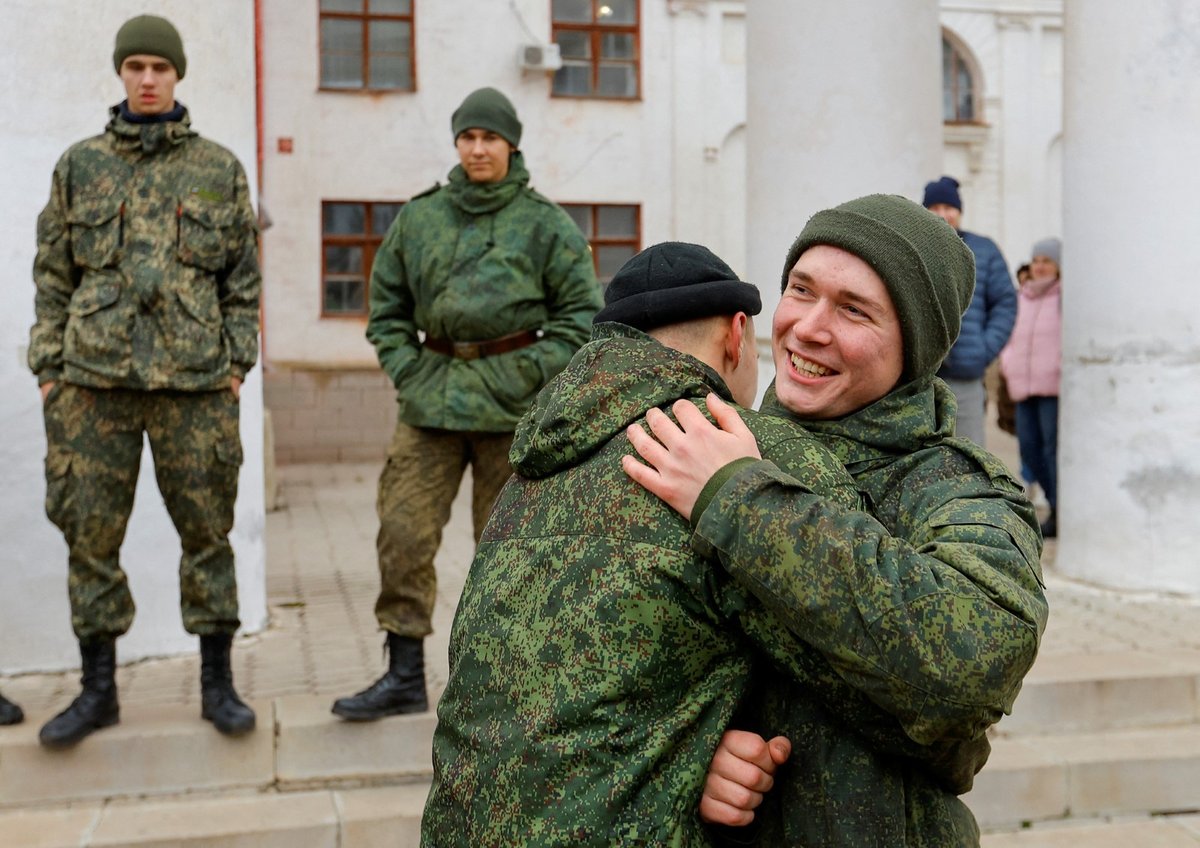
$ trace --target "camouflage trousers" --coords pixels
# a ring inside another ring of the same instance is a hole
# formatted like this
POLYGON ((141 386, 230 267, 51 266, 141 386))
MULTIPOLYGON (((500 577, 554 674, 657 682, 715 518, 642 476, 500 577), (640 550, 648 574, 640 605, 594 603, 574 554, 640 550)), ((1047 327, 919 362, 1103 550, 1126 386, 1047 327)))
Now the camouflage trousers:
POLYGON ((479 540, 498 493, 512 472, 508 457, 513 437, 511 433, 483 433, 424 429, 398 423, 378 485, 377 508, 381 527, 376 540, 382 587, 374 610, 381 628, 401 636, 423 638, 433 631, 431 622, 436 593, 434 559, 466 466, 470 463, 473 477, 472 508, 475 541, 479 540))
POLYGON ((239 625, 234 556, 227 536, 232 527, 242 453, 238 428, 239 404, 229 390, 197 392, 92 389, 59 382, 45 400, 44 415, 48 446, 46 461, 46 513, 63 533, 69 548, 68 583, 74 633, 81 640, 114 638, 128 631, 136 608, 118 558, 134 499, 145 434, 149 438, 158 488, 182 543, 179 572, 183 626, 188 632, 201 635, 235 632, 239 625))

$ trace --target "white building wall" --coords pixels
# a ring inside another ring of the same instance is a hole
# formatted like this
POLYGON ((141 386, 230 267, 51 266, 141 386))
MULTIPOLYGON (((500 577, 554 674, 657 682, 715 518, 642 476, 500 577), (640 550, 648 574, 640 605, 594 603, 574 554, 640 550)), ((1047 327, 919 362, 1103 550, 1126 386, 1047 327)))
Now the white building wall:
MULTIPOLYGON (((115 31, 127 18, 146 12, 145 0, 92 0, 83 16, 76 0, 7 0, 0 35, 0 76, 8 82, 0 93, 0 107, 8 118, 0 132, 6 163, 0 173, 6 212, 0 219, 0 257, 11 278, 0 290, 0 426, 0 480, 0 538, 4 539, 0 571, 0 672, 64 668, 79 664, 67 606, 66 547, 59 532, 43 515, 45 436, 36 381, 24 364, 35 295, 30 271, 36 250, 36 218, 49 196, 50 177, 56 160, 71 143, 103 131, 109 107, 125 97, 111 62, 115 31)), ((153 10, 171 19, 182 33, 189 69, 176 94, 190 108, 196 130, 234 150, 255 184, 255 142, 253 5, 245 0, 210 0, 202 5, 181 0, 159 0, 153 10)), ((122 557, 139 611, 132 629, 119 646, 120 660, 195 650, 196 641, 182 630, 178 596, 179 542, 163 506, 146 455, 122 557)), ((256 368, 242 389, 241 422, 246 461, 241 474, 233 542, 237 558, 243 630, 260 630, 266 623, 261 380, 256 368)))

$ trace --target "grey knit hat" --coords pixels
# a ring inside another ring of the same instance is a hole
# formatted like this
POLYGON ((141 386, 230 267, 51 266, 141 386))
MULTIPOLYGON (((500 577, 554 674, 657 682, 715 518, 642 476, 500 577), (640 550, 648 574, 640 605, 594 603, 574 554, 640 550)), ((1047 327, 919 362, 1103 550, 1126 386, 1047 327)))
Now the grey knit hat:
POLYGON ((143 54, 163 57, 169 60, 174 67, 180 80, 184 78, 186 70, 186 59, 181 38, 175 27, 167 19, 154 15, 141 15, 126 21, 119 30, 116 36, 113 58, 115 69, 119 75, 123 60, 132 55, 143 54))
POLYGON ((1035 257, 1041 256, 1052 260, 1061 271, 1062 266, 1061 259, 1061 243, 1060 239, 1053 237, 1050 237, 1037 241, 1033 246, 1030 256, 1035 257))
POLYGON ((705 246, 680 242, 664 242, 645 249, 627 261, 612 278, 605 291, 605 307, 594 317, 594 323, 615 321, 646 331, 676 323, 741 312, 754 316, 761 311, 761 296, 758 287, 740 280, 729 266, 705 246))
POLYGON ((494 132, 504 138, 514 147, 519 147, 522 130, 522 125, 510 100, 502 93, 494 88, 486 87, 476 90, 467 96, 452 116, 451 121, 453 135, 455 139, 463 132, 469 129, 478 128, 494 132))
POLYGON ((787 253, 781 288, 786 288, 790 271, 803 251, 816 245, 830 245, 845 250, 866 262, 884 281, 901 323, 903 350, 903 382, 936 372, 960 332, 962 314, 970 303, 975 283, 974 256, 956 232, 941 218, 902 196, 877 194, 862 197, 814 214, 787 253))

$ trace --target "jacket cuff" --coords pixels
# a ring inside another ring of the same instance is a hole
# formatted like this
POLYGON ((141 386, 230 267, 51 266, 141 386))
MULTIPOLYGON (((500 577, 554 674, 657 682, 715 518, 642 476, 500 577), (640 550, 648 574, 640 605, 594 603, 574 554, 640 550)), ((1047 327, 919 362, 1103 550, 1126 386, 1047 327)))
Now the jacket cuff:
POLYGON ((693 529, 697 526, 702 515, 723 485, 732 477, 742 469, 761 460, 751 457, 743 457, 729 463, 717 471, 708 481, 703 488, 693 508, 690 518, 690 522, 693 529))
POLYGON ((41 386, 51 382, 58 382, 62 380, 62 368, 45 368, 37 373, 38 386, 41 386))

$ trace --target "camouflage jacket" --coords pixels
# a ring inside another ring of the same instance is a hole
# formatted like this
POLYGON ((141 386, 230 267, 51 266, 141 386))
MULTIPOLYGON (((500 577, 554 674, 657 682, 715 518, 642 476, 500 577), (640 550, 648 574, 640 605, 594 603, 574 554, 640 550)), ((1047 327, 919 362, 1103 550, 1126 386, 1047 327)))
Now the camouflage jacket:
POLYGON ((579 229, 561 208, 526 186, 529 178, 519 153, 512 154, 509 175, 498 184, 471 184, 460 165, 451 172, 449 185, 420 195, 402 208, 376 254, 370 282, 370 315, 366 332, 385 371, 398 389, 399 418, 412 426, 490 432, 511 432, 541 387, 565 366, 575 351, 587 340, 592 317, 602 304, 591 252, 579 229), (453 341, 489 340, 526 330, 541 331, 541 338, 533 345, 502 354, 470 360, 455 358, 423 347, 418 332, 453 341))
POLYGON ((261 282, 257 249, 257 224, 250 205, 247 180, 241 165, 228 150, 193 133, 187 113, 179 122, 131 124, 113 107, 105 133, 73 145, 59 160, 53 174, 50 199, 37 221, 38 249, 34 265, 36 321, 32 330, 27 363, 41 383, 59 380, 99 388, 210 390, 228 386, 232 377, 243 378, 257 359, 258 307, 261 282))
MULTIPOLYGON (((997 459, 969 441, 953 438, 953 399, 943 382, 930 378, 904 386, 870 406, 841 420, 800 422, 844 461, 866 501, 870 513, 850 511, 780 485, 774 467, 768 461, 742 467, 709 502, 697 506, 695 545, 718 560, 825 657, 843 679, 898 720, 909 739, 926 747, 948 776, 940 779, 925 765, 895 755, 859 733, 843 712, 818 702, 812 692, 775 677, 758 689, 755 728, 768 736, 781 733, 794 739, 797 749, 760 816, 762 846, 957 848, 979 845, 975 818, 955 795, 970 788, 972 776, 987 757, 986 729, 1009 711, 1037 651, 1048 613, 1040 572, 1041 541, 1034 512, 1021 488, 997 459)), ((789 418, 770 390, 762 411, 789 418)))
MULTIPOLYGON (((692 553, 688 523, 625 475, 619 459, 632 451, 623 431, 651 408, 728 389, 709 367, 620 324, 600 324, 563 373, 544 390, 517 429, 511 456, 517 474, 505 486, 487 526, 465 585, 451 634, 449 683, 440 703, 434 743, 434 780, 422 824, 422 844, 430 848, 508 846, 691 846, 712 844, 696 812, 710 759, 749 681, 754 651, 762 651, 788 673, 803 678, 811 655, 749 593, 692 553)), ((812 438, 786 421, 745 413, 763 451, 797 476, 765 472, 848 510, 860 503, 842 466, 812 438)))

